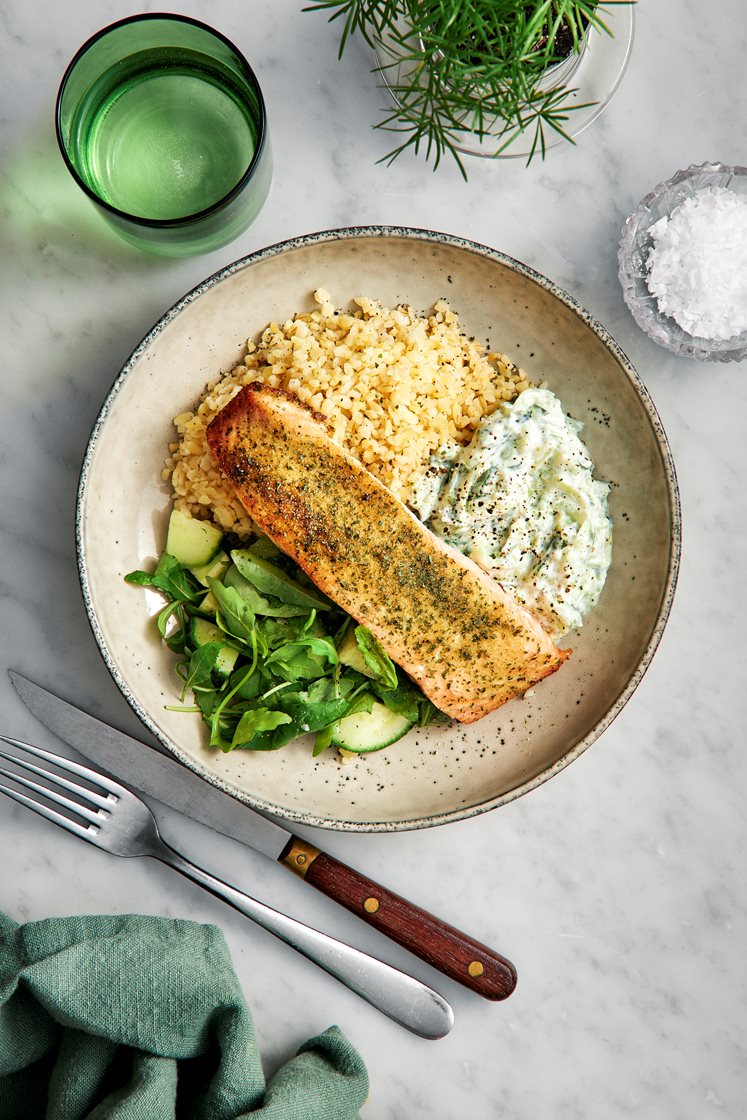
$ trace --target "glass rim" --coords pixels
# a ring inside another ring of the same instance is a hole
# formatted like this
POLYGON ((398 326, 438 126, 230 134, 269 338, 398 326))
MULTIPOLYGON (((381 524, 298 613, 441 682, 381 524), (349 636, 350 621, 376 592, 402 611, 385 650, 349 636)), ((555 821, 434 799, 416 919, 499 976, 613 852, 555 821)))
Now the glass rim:
POLYGON ((267 115, 264 97, 255 73, 245 56, 225 35, 198 19, 171 13, 140 13, 110 23, 89 37, 78 49, 68 64, 61 79, 55 102, 55 130, 58 146, 65 164, 76 183, 93 202, 116 217, 149 229, 178 229, 192 224, 217 213, 231 202, 243 189, 251 179, 264 153, 267 137, 267 115), (220 41, 231 50, 244 68, 257 96, 259 109, 259 127, 257 143, 251 160, 240 178, 228 192, 210 206, 182 217, 161 219, 138 216, 114 206, 98 195, 81 177, 69 157, 61 126, 61 104, 66 87, 78 62, 98 41, 114 31, 127 25, 154 20, 191 25, 209 34, 220 41))

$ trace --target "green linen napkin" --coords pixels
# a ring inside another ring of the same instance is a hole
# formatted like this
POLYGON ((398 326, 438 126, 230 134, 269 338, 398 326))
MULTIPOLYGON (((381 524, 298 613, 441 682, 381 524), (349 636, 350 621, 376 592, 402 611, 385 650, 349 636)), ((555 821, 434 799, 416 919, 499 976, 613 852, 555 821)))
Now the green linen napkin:
POLYGON ((241 1120, 354 1120, 367 1095, 368 1077, 361 1057, 337 1027, 332 1027, 309 1041, 266 1083, 262 1071, 251 1015, 234 971, 223 935, 216 927, 186 921, 134 915, 55 918, 19 926, 0 913, 0 1119, 7 1120, 241 1120))

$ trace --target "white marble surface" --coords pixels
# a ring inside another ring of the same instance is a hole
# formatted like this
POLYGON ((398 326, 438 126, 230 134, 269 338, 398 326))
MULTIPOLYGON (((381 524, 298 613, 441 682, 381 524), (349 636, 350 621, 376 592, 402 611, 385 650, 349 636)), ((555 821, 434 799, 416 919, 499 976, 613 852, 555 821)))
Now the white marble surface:
MULTIPOLYGON (((0 406, 2 668, 14 666, 89 704, 110 721, 137 733, 139 725, 107 674, 89 630, 78 589, 73 534, 75 486, 86 437, 115 373, 148 328, 183 292, 224 263, 269 243, 312 230, 363 223, 414 224, 476 239, 524 261, 564 286, 610 329, 636 365, 661 414, 677 463, 684 510, 684 554, 675 607, 659 651, 633 700, 599 742, 566 771, 520 801, 471 821, 413 834, 322 836, 326 848, 504 951, 518 966, 520 984, 510 1001, 491 1006, 436 975, 260 857, 163 811, 166 835, 260 896, 415 971, 453 1002, 457 1023, 448 1039, 428 1043, 410 1036, 265 934, 168 870, 147 862, 116 862, 0 799, 0 907, 19 921, 57 914, 137 910, 217 922, 224 929, 255 1018, 268 1071, 306 1038, 336 1021, 360 1048, 372 1076, 366 1120, 468 1117, 513 1120, 644 1117, 689 1120, 747 1115, 745 977, 747 933, 744 596, 747 364, 709 367, 668 355, 640 334, 623 303, 615 271, 621 223, 647 189, 679 168, 709 159, 747 164, 745 56, 747 36, 742 0, 723 0, 705 20, 697 0, 659 0, 638 5, 635 47, 627 75, 609 107, 578 143, 537 164, 470 162, 468 184, 447 164, 436 174, 409 155, 390 168, 377 164, 389 138, 370 129, 381 105, 365 48, 353 46, 339 64, 335 34, 294 0, 183 0, 179 10, 206 19, 238 43, 254 64, 268 99, 276 163, 271 197, 257 222, 236 243, 207 257, 175 262, 142 256, 114 239, 68 180, 53 144, 52 109, 58 78, 78 44, 104 24, 139 9, 134 4, 87 0, 52 6, 37 0, 4 0, 0 7, 3 82, 0 199, 3 337, 0 406)), ((2 729, 49 742, 1 673, 2 729)))

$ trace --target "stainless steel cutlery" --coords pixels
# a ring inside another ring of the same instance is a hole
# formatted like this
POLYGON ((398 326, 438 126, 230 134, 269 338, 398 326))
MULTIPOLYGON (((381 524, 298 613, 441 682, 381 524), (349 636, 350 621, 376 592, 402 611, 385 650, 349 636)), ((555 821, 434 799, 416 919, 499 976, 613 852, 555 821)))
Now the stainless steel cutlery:
POLYGON ((160 860, 226 902, 331 974, 395 1021, 424 1038, 442 1038, 453 1026, 453 1013, 448 1003, 434 990, 389 965, 269 907, 187 860, 161 838, 152 812, 130 789, 90 768, 26 742, 0 734, 0 739, 13 750, 0 749, 0 757, 8 764, 0 766, 0 790, 18 802, 94 846, 118 856, 148 856, 160 860))
POLYGON ((514 966, 499 953, 376 882, 215 787, 182 764, 97 719, 12 670, 9 676, 23 702, 49 729, 97 765, 126 784, 196 820, 255 849, 291 871, 451 979, 490 1000, 502 1000, 511 994, 517 982, 514 966))

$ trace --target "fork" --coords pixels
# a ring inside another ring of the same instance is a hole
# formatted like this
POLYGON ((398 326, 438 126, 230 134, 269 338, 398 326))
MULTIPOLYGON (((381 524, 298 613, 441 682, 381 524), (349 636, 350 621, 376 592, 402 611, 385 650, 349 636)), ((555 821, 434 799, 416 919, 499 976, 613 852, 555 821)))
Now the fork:
POLYGON ((128 788, 88 767, 37 746, 0 734, 0 740, 22 753, 11 753, 0 748, 0 756, 20 768, 18 773, 0 765, 0 775, 13 781, 14 785, 0 780, 0 791, 91 844, 119 856, 149 856, 163 862, 223 900, 329 973, 399 1024, 426 1039, 442 1038, 453 1026, 453 1010, 440 994, 416 979, 383 962, 266 905, 193 864, 162 840, 150 808, 128 788), (50 763, 68 775, 80 777, 97 789, 89 790, 68 776, 51 771, 44 763, 50 763), (61 806, 67 813, 62 813, 45 801, 61 806), (27 775, 37 775, 50 785, 44 784, 27 775), (36 763, 24 755, 34 756, 36 763))

